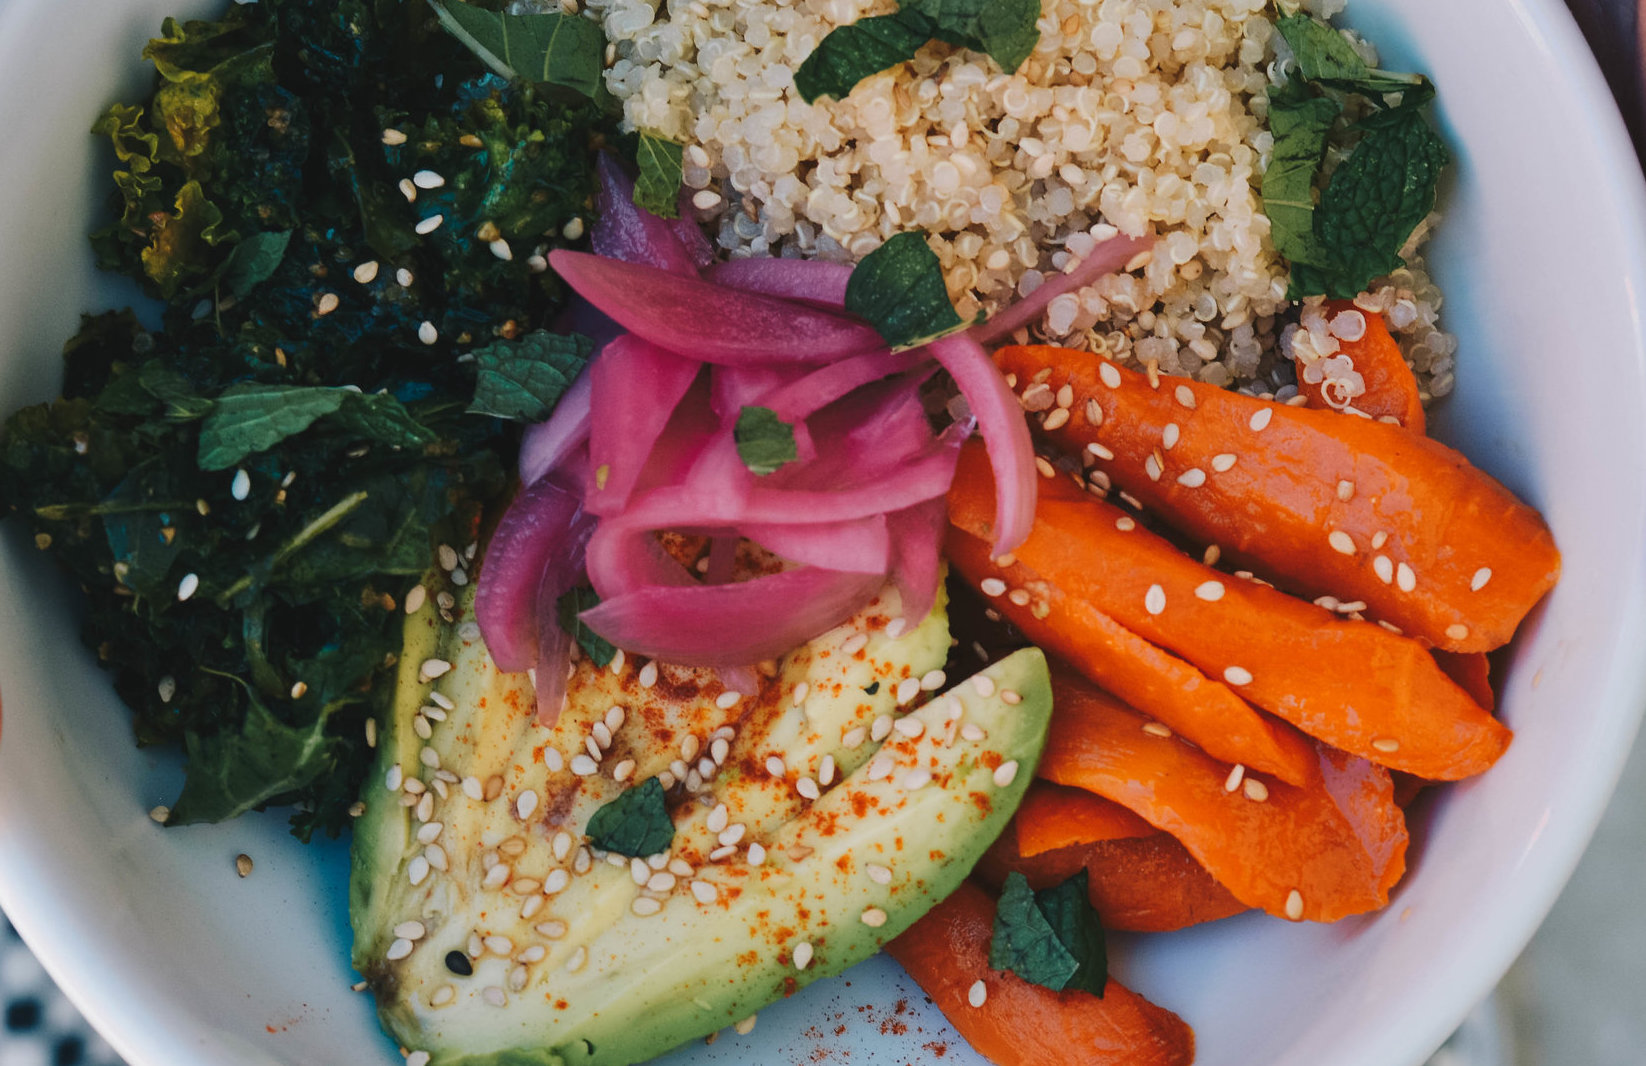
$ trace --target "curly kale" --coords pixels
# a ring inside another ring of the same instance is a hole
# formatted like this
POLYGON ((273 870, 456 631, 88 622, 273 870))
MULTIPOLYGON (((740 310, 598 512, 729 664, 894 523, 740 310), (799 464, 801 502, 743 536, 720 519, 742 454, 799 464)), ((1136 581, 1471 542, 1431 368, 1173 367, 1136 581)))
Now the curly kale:
MULTIPOLYGON (((545 328, 563 311, 564 293, 541 257, 581 235, 592 208, 592 150, 612 134, 611 115, 597 102, 556 87, 504 80, 442 30, 425 0, 261 0, 213 22, 168 22, 144 52, 159 75, 148 101, 112 106, 94 127, 114 148, 111 222, 92 235, 99 262, 165 302, 158 329, 146 330, 132 312, 95 314, 66 346, 63 398, 14 413, 0 434, 0 514, 16 513, 87 594, 84 635, 132 711, 139 744, 182 744, 188 773, 171 822, 216 821, 269 805, 296 805, 294 833, 341 830, 370 761, 363 726, 388 696, 407 594, 429 569, 435 545, 472 543, 484 508, 502 495, 517 440, 476 389, 478 370, 528 384, 540 379, 545 328)), ((550 407, 588 345, 557 341, 554 386, 518 400, 521 410, 550 407)))

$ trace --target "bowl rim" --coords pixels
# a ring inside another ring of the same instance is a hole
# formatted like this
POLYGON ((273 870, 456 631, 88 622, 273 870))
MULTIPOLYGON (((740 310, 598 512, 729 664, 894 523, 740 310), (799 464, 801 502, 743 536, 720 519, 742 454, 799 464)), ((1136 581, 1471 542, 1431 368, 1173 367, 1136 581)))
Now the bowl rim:
MULTIPOLYGON (((1417 1063, 1437 1049, 1493 987, 1530 941, 1576 869, 1614 793, 1646 711, 1646 662, 1619 655, 1596 703, 1608 711, 1595 721, 1585 750, 1596 786, 1578 795, 1563 813, 1572 830, 1544 846, 1538 865, 1546 872, 1529 886, 1489 899, 1455 950, 1437 962, 1428 982, 1468 989, 1469 995, 1455 1000, 1421 996, 1416 986, 1404 993, 1405 1025, 1380 1048, 1362 1048, 1336 1066, 1391 1066, 1396 1063, 1417 1063), (1386 1057, 1391 1047, 1402 1053, 1397 1059, 1386 1057)), ((1626 232, 1646 234, 1646 179, 1617 102, 1571 11, 1559 0, 1511 0, 1527 33, 1563 61, 1566 77, 1578 97, 1598 104, 1572 117, 1613 170, 1604 190, 1617 208, 1617 227, 1626 232)), ((148 1020, 118 1000, 99 996, 93 966, 75 966, 69 950, 54 950, 49 908, 32 908, 8 878, 0 874, 0 907, 53 980, 106 1041, 136 1066, 153 1066, 152 1041, 140 1041, 134 1033, 148 1020)), ((1630 244, 1623 267, 1634 283, 1636 336, 1646 336, 1646 239, 1630 244)), ((1646 645, 1646 596, 1635 595, 1621 612, 1614 642, 1623 647, 1646 645)), ((27 9, 44 0, 0 0, 0 42, 13 36, 27 9)), ((1646 20, 1640 22, 1642 49, 1646 54, 1646 20)), ((1634 359, 1646 363, 1646 350, 1636 350, 1634 359)), ((1636 560, 1634 570, 1639 575, 1646 560, 1636 560)))

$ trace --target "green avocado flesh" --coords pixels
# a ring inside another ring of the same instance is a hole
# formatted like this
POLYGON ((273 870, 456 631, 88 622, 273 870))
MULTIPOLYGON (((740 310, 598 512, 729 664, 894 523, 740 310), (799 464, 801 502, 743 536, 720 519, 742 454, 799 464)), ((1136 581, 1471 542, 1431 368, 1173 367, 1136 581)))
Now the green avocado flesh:
POLYGON ((432 1066, 613 1066, 641 1062, 748 1017, 766 1005, 867 958, 958 885, 1015 809, 1032 776, 1046 733, 1052 699, 1044 658, 1027 648, 933 699, 950 643, 944 601, 917 627, 897 636, 901 606, 890 588, 851 620, 759 672, 760 692, 732 699, 714 672, 615 660, 605 668, 583 658, 573 669, 566 708, 553 728, 537 725, 531 679, 495 669, 462 600, 442 618, 432 603, 409 617, 392 721, 382 724, 377 763, 355 833, 351 898, 355 964, 375 993, 382 1023, 406 1049, 429 1054, 432 1066), (628 788, 655 776, 665 785, 675 834, 667 854, 637 859, 597 852, 583 836, 591 814, 628 788))

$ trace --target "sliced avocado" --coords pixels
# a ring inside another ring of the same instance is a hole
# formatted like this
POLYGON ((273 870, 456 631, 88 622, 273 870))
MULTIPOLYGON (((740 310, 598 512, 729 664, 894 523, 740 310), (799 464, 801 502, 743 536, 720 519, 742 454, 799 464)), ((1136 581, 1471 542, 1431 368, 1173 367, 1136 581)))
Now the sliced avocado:
POLYGON ((383 723, 376 779, 356 828, 352 898, 356 966, 368 978, 387 1029, 408 1049, 429 1052, 433 1064, 614 1064, 638 1062, 739 1020, 792 990, 866 958, 958 884, 1016 807, 1043 742, 1051 701, 1043 660, 1032 650, 1012 657, 918 710, 895 732, 882 719, 918 691, 938 685, 949 644, 945 605, 904 635, 896 593, 890 590, 853 619, 761 672, 760 691, 733 699, 713 673, 615 660, 609 668, 576 664, 566 709, 552 729, 536 725, 530 679, 497 671, 460 602, 442 616, 432 604, 409 617, 392 722, 383 723), (667 854, 640 861, 594 852, 584 836, 593 813, 637 783, 656 777, 666 784, 675 835, 667 854))

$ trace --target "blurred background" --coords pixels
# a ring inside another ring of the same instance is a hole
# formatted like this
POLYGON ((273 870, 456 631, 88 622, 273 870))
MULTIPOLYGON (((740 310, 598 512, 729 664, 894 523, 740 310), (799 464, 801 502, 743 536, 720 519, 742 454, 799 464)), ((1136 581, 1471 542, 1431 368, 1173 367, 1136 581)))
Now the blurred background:
MULTIPOLYGON (((1498 989, 1431 1062, 1429 1066, 1646 1066, 1646 831, 1646 743, 1637 743, 1611 807, 1578 871, 1545 924, 1498 989)), ((120 1060, 58 991, 7 922, 0 915, 0 1066, 120 1066, 120 1060)), ((1566 0, 1602 66, 1637 146, 1646 147, 1646 95, 1642 88, 1644 0, 1566 0)))

